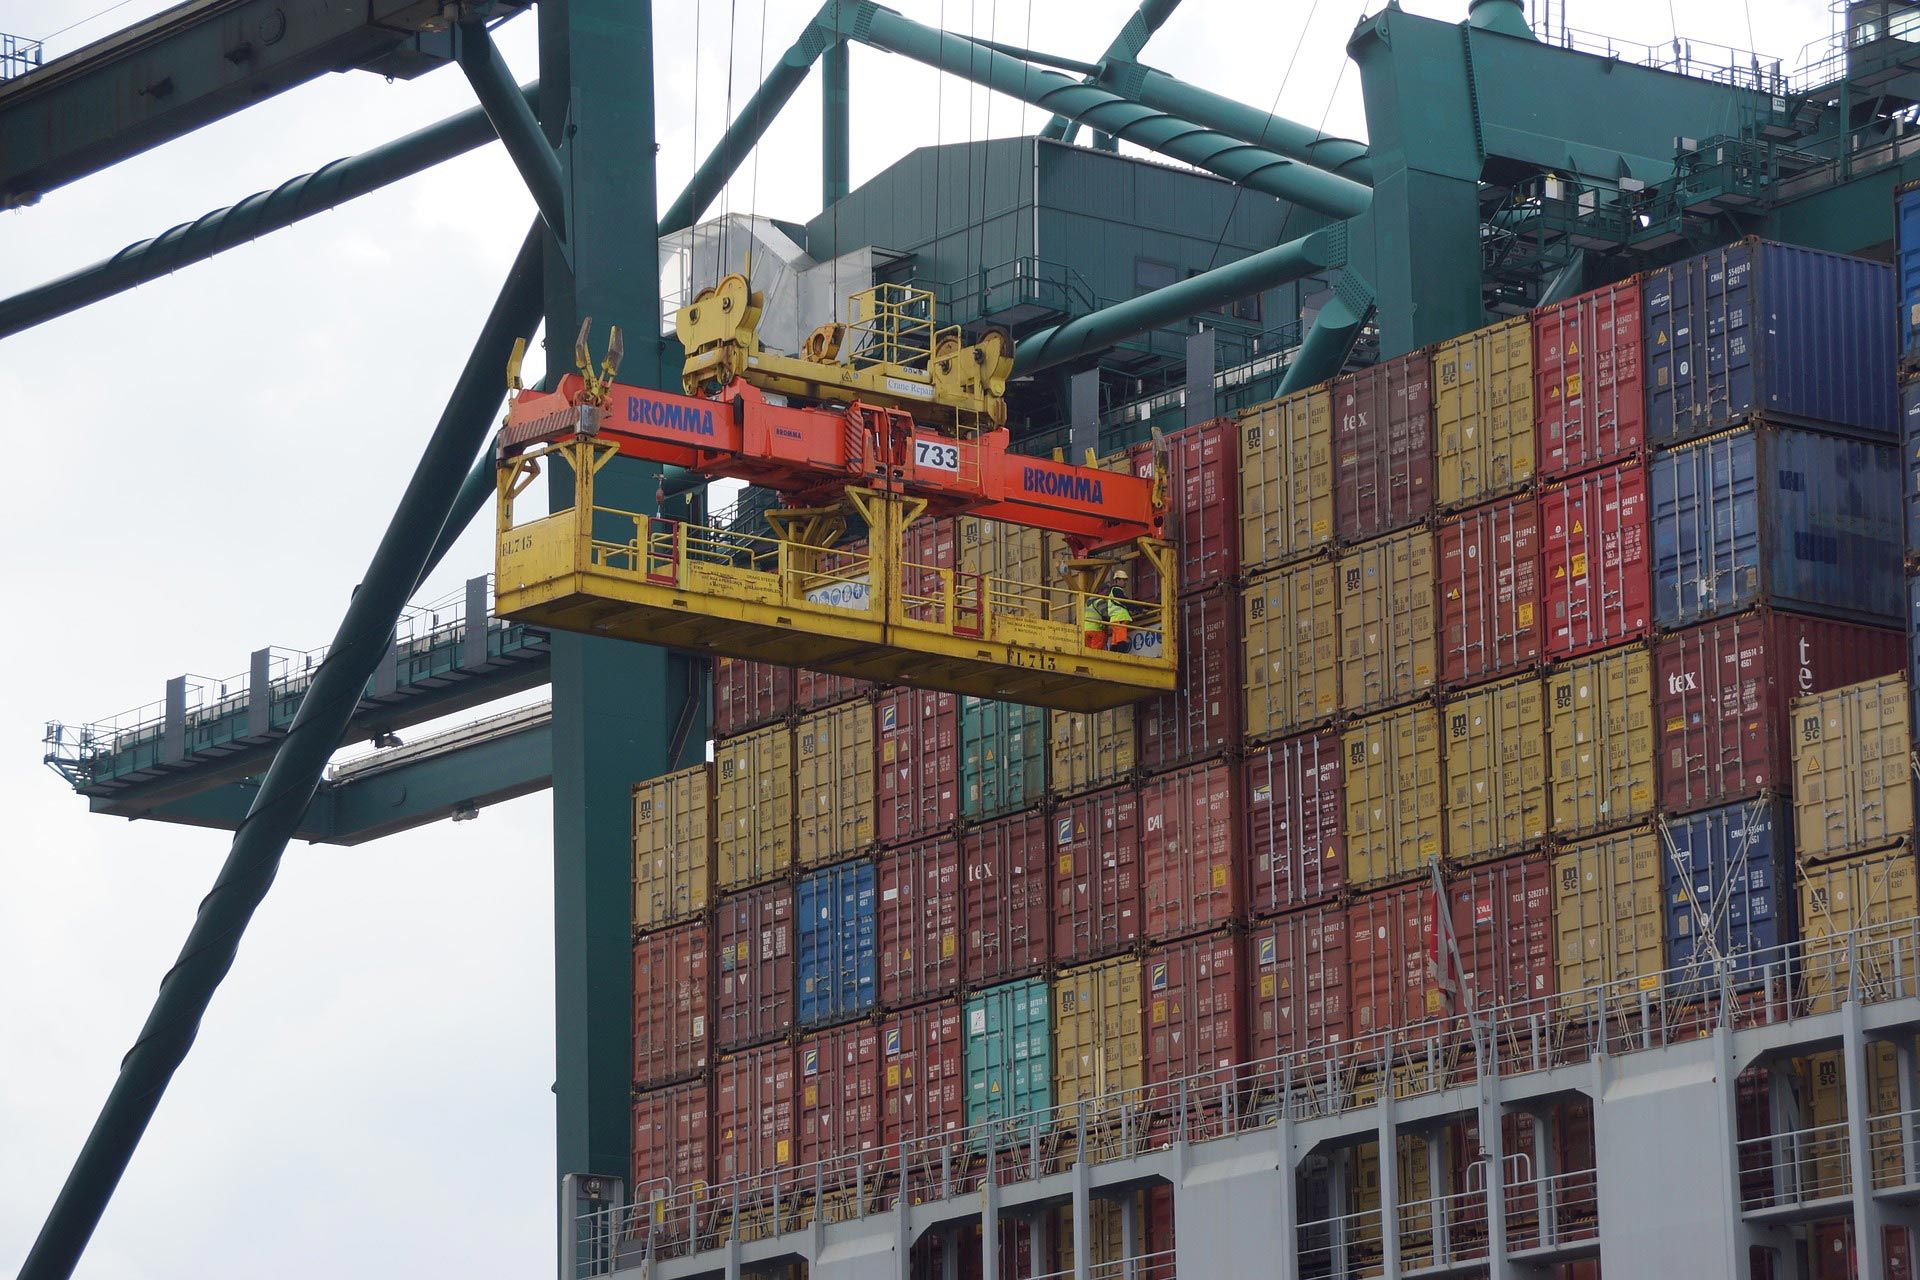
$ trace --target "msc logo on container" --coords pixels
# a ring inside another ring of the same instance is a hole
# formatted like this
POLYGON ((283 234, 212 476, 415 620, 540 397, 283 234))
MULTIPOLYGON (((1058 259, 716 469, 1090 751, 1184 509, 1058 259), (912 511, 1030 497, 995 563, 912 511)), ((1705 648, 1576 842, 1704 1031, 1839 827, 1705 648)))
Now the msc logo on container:
POLYGON ((690 405, 658 401, 631 395, 627 401, 627 422, 659 427, 686 434, 711 438, 715 436, 714 416, 711 409, 690 405))
POLYGON ((1097 505, 1103 502, 1102 481, 1092 477, 1063 475, 1039 467, 1027 466, 1022 469, 1022 487, 1026 492, 1067 499, 1081 503, 1097 505))

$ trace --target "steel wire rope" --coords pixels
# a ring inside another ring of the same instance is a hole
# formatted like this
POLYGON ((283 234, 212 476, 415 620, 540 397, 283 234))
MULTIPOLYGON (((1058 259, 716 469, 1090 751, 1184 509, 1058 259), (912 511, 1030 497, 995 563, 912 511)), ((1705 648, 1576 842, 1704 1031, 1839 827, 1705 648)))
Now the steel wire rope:
POLYGON ((71 23, 40 38, 42 44, 79 27, 92 22, 130 4, 134 0, 118 0, 118 3, 113 4, 104 9, 71 23))
MULTIPOLYGON (((734 122, 732 113, 734 71, 737 54, 737 0, 729 0, 729 23, 727 47, 727 60, 723 112, 723 129, 731 129, 734 122)), ((726 274, 729 262, 728 249, 730 234, 730 196, 733 179, 731 173, 721 190, 720 249, 716 266, 716 287, 726 274)))

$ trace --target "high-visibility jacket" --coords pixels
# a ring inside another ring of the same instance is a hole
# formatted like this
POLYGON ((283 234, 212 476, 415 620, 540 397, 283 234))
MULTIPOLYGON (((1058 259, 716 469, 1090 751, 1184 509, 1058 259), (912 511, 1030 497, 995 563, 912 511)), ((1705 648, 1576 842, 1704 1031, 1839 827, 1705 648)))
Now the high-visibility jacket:
POLYGON ((1131 613, 1117 595, 1102 596, 1088 596, 1083 612, 1083 631, 1095 631, 1109 625, 1125 625, 1131 622, 1131 613))

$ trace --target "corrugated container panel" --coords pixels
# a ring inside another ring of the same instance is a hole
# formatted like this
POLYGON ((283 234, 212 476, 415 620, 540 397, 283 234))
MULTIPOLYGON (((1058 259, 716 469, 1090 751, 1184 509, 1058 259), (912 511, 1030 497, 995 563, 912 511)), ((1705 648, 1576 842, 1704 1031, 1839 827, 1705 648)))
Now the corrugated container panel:
POLYGON ((1237 464, 1235 422, 1223 417, 1170 433, 1164 440, 1167 474, 1169 537, 1176 549, 1180 592, 1189 593, 1208 588, 1234 576, 1239 570, 1241 529, 1238 510, 1240 482, 1234 470, 1237 464))
POLYGON ((1435 910, 1431 884, 1419 883, 1362 895, 1352 900, 1347 910, 1346 940, 1348 960, 1347 994, 1351 1010, 1351 1037, 1363 1038, 1421 1022, 1432 1016, 1427 1005, 1428 961, 1435 910))
POLYGON ((1541 596, 1538 504, 1528 496, 1474 509, 1440 524, 1434 533, 1438 592, 1440 678, 1449 685, 1467 684, 1534 667, 1541 650, 1541 596))
POLYGON ((834 673, 814 671, 802 668, 795 670, 793 677, 793 700, 795 709, 802 712, 816 711, 867 696, 876 688, 871 681, 834 673))
POLYGON ((1131 946, 1141 934, 1141 904, 1139 796, 1132 787, 1117 787, 1059 803, 1046 820, 1052 825, 1052 960, 1062 963, 1081 962, 1131 946))
POLYGON ((1893 446, 1841 438, 1814 431, 1764 425, 1724 433, 1656 455, 1649 468, 1655 624, 1666 630, 1762 604, 1873 622, 1895 622, 1902 616, 1902 529, 1897 509, 1900 484, 1898 451, 1893 446))
POLYGON ((713 1135, 709 1083, 702 1079, 637 1094, 632 1109, 632 1180, 629 1202, 646 1205, 655 1193, 669 1199, 674 1191, 709 1185, 712 1179, 713 1135))
POLYGON ((1124 781, 1133 773, 1137 762, 1137 745, 1134 707, 1129 705, 1098 712, 1049 711, 1049 788, 1056 795, 1071 795, 1124 781))
POLYGON ((1663 857, 1660 836, 1650 827, 1640 827, 1568 845, 1553 857, 1554 914, 1559 989, 1569 1013, 1592 1014, 1592 1004, 1577 995, 1585 988, 1608 986, 1610 1001, 1625 1001, 1636 978, 1641 988, 1653 989, 1664 967, 1663 857))
POLYGON ((856 1017, 873 1008, 877 997, 877 938, 875 912, 875 869, 872 861, 862 860, 809 874, 799 880, 794 894, 797 923, 797 1019, 800 1026, 816 1026, 856 1017))
POLYGON ((1152 777, 1142 785, 1139 797, 1143 932, 1148 939, 1165 940, 1203 932, 1226 925, 1244 914, 1244 896, 1241 882, 1233 765, 1226 761, 1215 761, 1152 777))
POLYGON ((633 855, 633 921, 636 929, 648 930, 696 917, 710 906, 713 894, 713 846, 711 773, 704 764, 640 782, 632 789, 633 855))
POLYGON ((1899 319, 1897 327, 1901 349, 1901 372, 1906 373, 1920 361, 1920 187, 1908 183, 1895 194, 1895 228, 1896 232, 1895 281, 1899 319))
MULTIPOLYGON (((1397 1140, 1400 1213, 1396 1224, 1401 1234, 1403 1262, 1413 1269, 1432 1262, 1433 1197, 1446 1194, 1445 1188, 1433 1188, 1428 1140, 1418 1135, 1402 1133, 1397 1140)), ((1352 1212, 1377 1215, 1380 1207, 1379 1142, 1375 1140, 1359 1144, 1354 1148, 1352 1212)), ((1451 1183, 1452 1179, 1443 1166, 1442 1176, 1451 1183)), ((1364 1264, 1359 1274, 1367 1274, 1364 1264)))
POLYGON ((1336 534, 1344 542, 1362 541, 1420 521, 1433 509, 1433 390, 1431 354, 1424 349, 1333 380, 1336 534))
POLYGON ((1249 1053, 1258 1062, 1342 1042, 1350 1037, 1348 908, 1326 903, 1257 923, 1248 940, 1250 972, 1249 1053))
POLYGON ((879 950, 878 1002, 885 1008, 900 1008, 955 992, 962 978, 961 917, 963 891, 962 868, 958 837, 949 835, 895 849, 879 858, 876 864, 876 903, 879 950))
POLYGON ((875 779, 874 710, 862 700, 802 717, 794 731, 796 854, 801 866, 817 866, 867 851, 875 841, 875 779))
POLYGON ((1125 956, 1059 972, 1054 979, 1054 1101, 1059 1107, 1094 1100, 1111 1093, 1139 1088, 1143 1082, 1143 1014, 1140 960, 1125 956))
POLYGON ((1641 282, 1635 277, 1533 312, 1535 405, 1540 431, 1538 469, 1543 476, 1565 476, 1636 454, 1644 447, 1645 412, 1641 282))
POLYGON ((1909 610, 1906 632, 1908 651, 1906 671, 1909 687, 1910 709, 1910 725, 1920 724, 1920 575, 1908 579, 1909 610))
MULTIPOLYGON (((1120 1202, 1100 1195, 1089 1199, 1087 1280, 1153 1280, 1155 1267, 1144 1260, 1153 1250, 1149 1243, 1149 1212, 1145 1190, 1127 1193, 1132 1203, 1132 1239, 1126 1235, 1126 1215, 1120 1202)), ((1048 1274, 1065 1278, 1073 1273, 1079 1242, 1074 1238, 1072 1206, 1068 1205, 1055 1211, 1052 1229, 1056 1245, 1048 1274)), ((1161 1269, 1170 1273, 1170 1262, 1161 1269)))
POLYGON ((1437 634, 1433 535, 1427 530, 1418 528, 1353 547, 1338 559, 1341 693, 1343 711, 1351 713, 1405 702, 1433 688, 1437 677, 1437 634))
POLYGON ((799 1040, 794 1052, 798 1101, 797 1116, 798 1160, 803 1164, 844 1157, 850 1166, 855 1153, 872 1150, 882 1145, 883 1133, 880 1094, 880 1028, 870 1023, 823 1031, 799 1040))
POLYGON ((715 846, 718 883, 723 892, 779 878, 793 863, 793 800, 792 733, 785 725, 778 725, 715 744, 715 846))
MULTIPOLYGON (((1814 1280, 1858 1280, 1861 1274, 1854 1242, 1853 1220, 1848 1217, 1815 1224, 1812 1228, 1812 1245, 1810 1250, 1814 1271, 1814 1280)), ((1883 1246, 1887 1280, 1912 1280, 1914 1273, 1909 1234, 1903 1227, 1888 1225, 1883 1228, 1883 1246)))
MULTIPOLYGON (((1806 1061, 1808 1091, 1807 1126, 1827 1132, 1803 1136, 1796 1145, 1801 1155, 1801 1177, 1811 1176, 1811 1183, 1802 1185, 1809 1198, 1844 1193, 1849 1175, 1848 1143, 1842 1127, 1848 1122, 1847 1089, 1842 1054, 1838 1050, 1811 1055, 1806 1061)), ((1867 1087, 1867 1135, 1874 1186, 1896 1186, 1904 1182, 1901 1126, 1900 1088, 1894 1043, 1882 1040, 1868 1042, 1864 1065, 1867 1087)), ((1889 1275, 1901 1274, 1889 1267, 1889 1275)), ((1851 1270, 1839 1274, 1852 1277, 1851 1270)))
POLYGON ((1908 558, 1920 551, 1920 380, 1904 382, 1899 391, 1902 451, 1901 480, 1903 495, 1904 550, 1908 558))
POLYGON ((1547 622, 1546 652, 1549 659, 1565 659, 1645 636, 1651 624, 1651 591, 1648 544, 1646 478, 1643 466, 1633 463, 1579 476, 1546 489, 1540 498, 1541 566, 1547 622))
POLYGON ((1326 548, 1334 537, 1334 475, 1330 392, 1325 385, 1265 403, 1245 412, 1239 425, 1241 566, 1248 571, 1284 563, 1326 548))
POLYGON ((1896 339, 1892 272, 1886 264, 1813 249, 1748 239, 1649 273, 1643 286, 1648 377, 1648 438, 1654 444, 1673 444, 1737 425, 1751 415, 1830 426, 1890 438, 1895 430, 1896 339))
POLYGON ((1273 572, 1248 584, 1242 592, 1246 734, 1251 739, 1262 740, 1326 723, 1341 709, 1339 575, 1332 561, 1316 560, 1273 572))
POLYGON ((1142 962, 1145 985, 1146 1036, 1145 1067, 1148 1082, 1168 1083, 1197 1074, 1231 1068, 1248 1060, 1245 950, 1239 934, 1222 932, 1179 941, 1150 949, 1142 962))
POLYGON ((1333 733, 1292 738, 1252 752, 1244 762, 1245 861, 1248 869, 1248 906, 1253 915, 1270 915, 1337 894, 1345 882, 1345 846, 1340 739, 1333 733))
POLYGON ((1546 718, 1541 680, 1528 676, 1474 689, 1451 698, 1443 710, 1446 789, 1447 857, 1454 863, 1483 861, 1537 846, 1546 836, 1548 821, 1546 718))
POLYGON ((1907 645, 1902 633, 1789 613, 1757 612, 1704 624, 1657 640, 1653 648, 1661 809, 1681 813, 1769 792, 1792 789, 1793 724, 1789 699, 1901 671, 1907 645))
POLYGON ((1552 792, 1551 827, 1556 835, 1576 836, 1632 824, 1654 815, 1656 795, 1651 656, 1645 648, 1629 647, 1554 668, 1547 679, 1552 792))
POLYGON ((1556 991, 1552 878, 1550 865, 1543 857, 1518 857, 1477 866, 1447 882, 1452 924, 1461 957, 1464 989, 1460 1003, 1450 1011, 1438 990, 1426 1001, 1433 1015, 1468 1008, 1481 1009, 1543 1001, 1556 991))
POLYGON ((1223 589, 1185 597, 1179 603, 1179 682, 1173 693, 1156 695, 1138 704, 1137 745, 1141 764, 1148 770, 1166 769, 1219 754, 1238 742, 1240 708, 1238 630, 1232 593, 1223 589))
POLYGON ((715 1162, 715 1182, 754 1177, 779 1169, 788 1169, 794 1163, 797 1133, 792 1049, 786 1044, 774 1044, 721 1058, 714 1071, 713 1098, 715 1162))
POLYGON ((932 835, 950 828, 958 816, 958 697, 950 692, 900 688, 882 692, 875 706, 876 773, 876 836, 880 843, 888 846, 932 835))
POLYGON ((1854 945, 1859 985, 1866 990, 1887 983, 1893 974, 1909 974, 1913 956, 1906 946, 1907 929, 1878 931, 1920 915, 1914 856, 1909 850, 1893 850, 1802 867, 1798 895, 1800 933, 1803 940, 1802 991, 1814 1013, 1833 1009, 1842 1001, 1852 980, 1842 942, 1827 941, 1857 930, 1872 931, 1854 945))
POLYGON ((1794 860, 1785 807, 1775 803, 1749 801, 1663 821, 1660 828, 1665 853, 1666 941, 1668 968, 1707 970, 1716 959, 1734 961, 1736 978, 1742 986, 1760 983, 1770 967, 1777 980, 1784 961, 1779 949, 1796 938, 1793 882, 1794 860))
POLYGON ((1434 347, 1432 356, 1435 409, 1436 504, 1443 509, 1465 508, 1525 487, 1532 479, 1535 467, 1534 369, 1531 319, 1525 316, 1517 316, 1434 347))
POLYGON ((1046 817, 1030 812, 969 828, 961 838, 964 886, 963 920, 965 924, 964 967, 966 987, 975 988, 1040 970, 1049 962, 1051 947, 1051 865, 1046 817))
POLYGON ((959 571, 1032 586, 1044 585, 1054 580, 1053 566, 1048 563, 1045 534, 1040 529, 972 516, 958 516, 953 519, 959 571))
POLYGON ((795 970, 794 893, 790 884, 764 886, 724 898, 715 913, 717 947, 714 1007, 717 1046, 725 1052, 785 1036, 793 1027, 795 970))
POLYGON ((641 937, 633 946, 633 1081, 642 1087, 684 1079, 705 1069, 709 1060, 712 1007, 710 933, 706 923, 696 922, 641 937))
POLYGON ((1442 855, 1444 786, 1438 715, 1433 707, 1412 707, 1358 721, 1343 734, 1347 884, 1353 887, 1377 885, 1419 874, 1442 855))
POLYGON ((1819 860, 1906 842, 1914 829, 1913 784, 1910 769, 1910 709, 1905 676, 1888 676, 1793 700, 1791 706, 1795 739, 1795 845, 1804 860, 1819 860))
POLYGON ((970 996, 965 1003, 966 1122, 969 1127, 1012 1120, 1016 1117, 1049 1111, 1054 1104, 1051 996, 1048 982, 1038 978, 991 987, 970 996))
POLYGON ((789 668, 743 659, 719 657, 714 659, 713 694, 714 704, 713 731, 717 738, 725 738, 775 722, 785 716, 792 709, 792 672, 789 668))
POLYGON ((960 816, 975 821, 1021 810, 1039 802, 1044 797, 1047 736, 1044 712, 1041 708, 962 695, 960 702, 960 816))
POLYGON ((883 1141, 888 1145, 923 1140, 966 1127, 966 1038, 961 1005, 946 1001, 893 1014, 880 1023, 882 1122, 883 1141))

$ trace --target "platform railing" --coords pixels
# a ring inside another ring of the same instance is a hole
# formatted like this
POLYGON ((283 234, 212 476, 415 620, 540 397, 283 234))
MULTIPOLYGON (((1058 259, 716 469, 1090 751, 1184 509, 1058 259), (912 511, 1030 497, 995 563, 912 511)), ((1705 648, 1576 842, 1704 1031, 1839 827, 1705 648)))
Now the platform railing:
POLYGON ((1849 1196, 1852 1190, 1850 1129, 1846 1121, 1841 1121, 1740 1139, 1736 1145, 1741 1167, 1741 1209, 1750 1212, 1803 1204, 1811 1201, 1849 1196))

